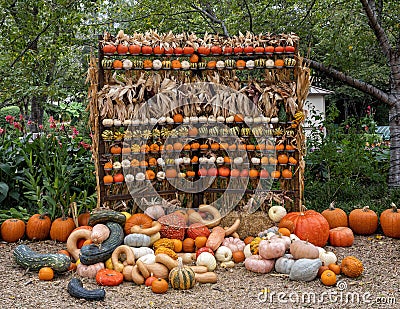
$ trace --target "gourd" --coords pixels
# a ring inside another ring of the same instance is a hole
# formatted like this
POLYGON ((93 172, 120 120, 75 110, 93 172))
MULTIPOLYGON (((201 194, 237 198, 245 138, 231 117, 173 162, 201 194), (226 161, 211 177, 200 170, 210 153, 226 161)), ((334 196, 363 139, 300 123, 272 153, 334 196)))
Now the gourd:
POLYGON ((138 247, 140 248, 135 247, 131 247, 132 252, 133 251, 135 259, 138 259, 143 256, 149 254, 154 254, 154 250, 148 247, 138 247))
POLYGON ((165 265, 156 262, 156 263, 151 264, 147 264, 145 265, 149 272, 153 274, 155 277, 160 278, 167 279, 169 274, 169 270, 165 265))
POLYGON ((225 231, 225 236, 229 236, 236 232, 239 227, 240 223, 240 219, 238 217, 230 227, 224 227, 225 231))
POLYGON ((115 222, 107 222, 106 225, 110 231, 110 235, 107 240, 102 243, 99 247, 93 244, 88 245, 81 248, 80 257, 80 262, 87 265, 94 264, 100 262, 104 262, 111 257, 112 253, 117 247, 123 243, 124 238, 124 234, 121 225, 115 222))
POLYGON ((148 235, 149 236, 153 235, 157 233, 161 230, 161 224, 157 221, 153 221, 152 223, 152 227, 148 228, 143 228, 137 225, 132 226, 131 229, 131 233, 135 233, 148 235))
POLYGON ((161 247, 169 248, 169 249, 173 250, 175 245, 173 239, 164 238, 157 240, 153 245, 154 251, 161 247))
POLYGON ((67 240, 67 249, 74 259, 77 260, 79 259, 80 249, 78 249, 77 245, 77 241, 80 239, 86 239, 86 240, 91 238, 92 231, 85 229, 77 229, 79 230, 74 230, 70 235, 67 240))
POLYGON ((105 268, 105 266, 103 262, 100 262, 95 264, 89 265, 85 265, 81 263, 78 263, 76 271, 76 273, 82 277, 91 278, 95 278, 98 271, 105 268))
POLYGON ((226 262, 231 260, 232 258, 232 253, 231 249, 225 246, 220 246, 215 252, 215 259, 219 262, 226 262))
POLYGON ((268 212, 269 218, 273 221, 277 223, 281 221, 282 218, 286 216, 287 212, 285 208, 282 206, 277 205, 270 207, 270 208, 268 212))
POLYGON ((119 256, 124 253, 126 257, 125 263, 128 265, 134 265, 135 263, 135 257, 133 252, 129 246, 123 245, 119 245, 113 252, 111 257, 114 270, 118 272, 122 272, 124 267, 124 263, 123 265, 119 260, 119 256))
POLYGON ((250 247, 250 243, 246 245, 243 251, 246 258, 252 255, 250 247))
POLYGON ((285 274, 289 274, 293 265, 295 262, 292 255, 288 254, 285 254, 285 255, 277 259, 275 263, 275 271, 279 273, 285 274))
POLYGON ((354 278, 355 278, 361 275, 363 271, 363 265, 361 261, 355 257, 353 256, 347 256, 342 260, 341 265, 341 270, 343 274, 349 277, 354 278))
POLYGON ((215 257, 212 254, 208 252, 203 252, 197 257, 196 261, 196 265, 199 266, 206 266, 209 271, 213 271, 216 268, 217 264, 215 257))
POLYGON ((286 250, 285 244, 280 241, 262 240, 259 244, 259 255, 263 258, 268 260, 269 259, 274 259, 283 256, 286 250))
POLYGON ((195 284, 195 272, 189 267, 183 265, 182 260, 181 258, 178 258, 178 266, 174 267, 171 271, 170 269, 169 277, 169 281, 171 285, 174 289, 177 289, 184 290, 192 288, 195 284))
POLYGON ((178 253, 178 257, 181 257, 184 264, 191 264, 195 262, 196 260, 196 254, 194 253, 178 253))
POLYGON ((160 232, 162 238, 176 239, 183 240, 185 234, 186 222, 185 218, 181 215, 176 213, 172 213, 167 215, 163 216, 158 219, 158 222, 160 222, 162 226, 160 232))
POLYGON ((202 218, 200 214, 197 212, 191 212, 189 215, 189 222, 192 223, 197 223, 197 222, 201 223, 205 225, 209 228, 212 228, 220 224, 221 220, 221 215, 219 211, 219 210, 212 206, 210 205, 202 204, 200 205, 199 206, 199 211, 201 212, 205 212, 211 214, 212 218, 213 219, 207 220, 202 218))
POLYGON ((17 264, 25 268, 29 268, 31 270, 38 270, 44 267, 51 267, 54 271, 59 272, 63 272, 67 271, 69 267, 71 262, 69 257, 63 254, 58 253, 56 254, 41 254, 34 251, 26 245, 18 245, 13 252, 14 257, 17 264))
POLYGON ((279 235, 276 234, 271 237, 270 238, 271 241, 277 241, 282 242, 285 246, 286 250, 289 249, 292 242, 290 238, 291 237, 279 235))
POLYGON ((225 237, 225 231, 222 227, 218 226, 217 226, 213 228, 212 231, 207 240, 206 246, 210 248, 214 251, 218 250, 217 249, 222 243, 225 237))
POLYGON ((195 239, 200 236, 204 236, 207 237, 210 235, 210 231, 207 226, 206 227, 203 223, 197 222, 198 223, 193 223, 188 227, 187 232, 188 237, 195 239))
POLYGON ((312 244, 305 241, 299 240, 298 241, 294 241, 290 246, 290 252, 294 258, 295 259, 304 259, 302 258, 311 259, 315 259, 319 258, 319 252, 317 248, 312 244))
POLYGON ((161 236, 159 232, 156 233, 150 236, 150 246, 152 245, 161 238, 161 236))
POLYGON ((91 213, 88 221, 88 225, 93 226, 100 223, 110 222, 114 222, 119 224, 121 225, 125 224, 126 219, 125 215, 119 212, 111 210, 96 210, 91 213))
POLYGON ((124 267, 122 273, 125 281, 133 281, 132 278, 132 271, 134 266, 132 265, 128 265, 124 267))
POLYGON ((160 247, 156 249, 155 254, 155 255, 162 254, 160 253, 166 254, 172 258, 176 260, 178 257, 176 253, 172 250, 168 248, 164 247, 160 247))
POLYGON ((137 266, 139 271, 144 278, 146 279, 151 276, 151 273, 150 272, 142 261, 138 260, 136 263, 136 267, 137 266))
POLYGON ((201 283, 216 283, 218 279, 217 274, 213 272, 208 272, 204 273, 195 273, 195 281, 201 283))
POLYGON ((246 269, 253 272, 266 274, 264 273, 269 273, 274 267, 275 260, 267 260, 258 255, 253 255, 247 258, 246 257, 244 264, 246 269))
POLYGON ((144 284, 145 280, 145 279, 140 273, 137 265, 135 265, 134 267, 133 265, 132 273, 131 278, 132 276, 132 281, 134 282, 138 285, 140 285, 144 284))
POLYGON ((143 212, 154 220, 158 220, 161 216, 165 215, 165 212, 163 207, 159 205, 155 205, 147 208, 147 209, 143 212))
POLYGON ((126 236, 125 237, 123 241, 125 245, 132 247, 143 247, 150 246, 150 242, 151 242, 150 236, 148 236, 144 234, 139 234, 133 233, 135 234, 129 234, 126 236))
POLYGON ((96 277, 96 281, 99 285, 106 286, 116 286, 122 283, 124 278, 123 277, 122 273, 119 272, 114 270, 106 269, 102 269, 97 272, 96 277))
POLYGON ((317 275, 319 269, 322 265, 322 261, 318 258, 316 259, 300 259, 296 260, 291 269, 289 276, 290 279, 296 281, 311 281, 315 279, 317 275))
MULTIPOLYGON (((170 270, 178 266, 178 264, 177 260, 174 259, 168 255, 163 253, 162 253, 155 255, 155 262, 160 263, 164 265, 170 270)), ((180 259, 182 262, 182 258, 177 258, 180 259)))
POLYGON ((94 225, 92 230, 91 239, 94 244, 100 244, 106 240, 109 236, 110 235, 110 231, 106 225, 100 223, 95 225, 94 225))
POLYGON ((322 262, 324 266, 325 265, 327 266, 331 264, 335 264, 337 262, 337 258, 335 254, 336 253, 330 252, 324 251, 326 252, 323 252, 319 253, 319 258, 322 262))
POLYGON ((228 237, 223 240, 222 245, 228 247, 232 252, 239 251, 243 251, 245 246, 245 243, 241 240, 237 238, 232 237, 228 237))
POLYGON ((72 278, 68 284, 67 289, 68 293, 72 296, 76 298, 88 300, 103 300, 105 296, 105 292, 104 289, 99 289, 89 290, 84 288, 81 280, 77 278, 72 278))
POLYGON ((208 270, 206 266, 202 266, 192 265, 193 266, 188 266, 196 273, 204 273, 208 272, 208 270))
POLYGON ((152 253, 151 254, 147 254, 139 258, 137 261, 140 261, 144 263, 145 264, 152 264, 156 262, 155 259, 156 257, 157 256, 152 253))
POLYGON ((235 262, 233 261, 226 261, 228 262, 223 262, 220 264, 221 268, 233 268, 235 266, 235 262))

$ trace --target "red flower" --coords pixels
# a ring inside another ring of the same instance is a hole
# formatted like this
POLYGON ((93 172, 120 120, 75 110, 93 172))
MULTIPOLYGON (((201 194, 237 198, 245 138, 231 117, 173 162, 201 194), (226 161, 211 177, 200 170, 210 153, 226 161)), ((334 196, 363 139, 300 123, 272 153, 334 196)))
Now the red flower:
POLYGON ((8 123, 12 125, 14 122, 15 118, 13 116, 9 115, 8 114, 5 118, 5 119, 8 123))
POLYGON ((5 131, 3 128, 0 128, 0 135, 2 135, 5 131))

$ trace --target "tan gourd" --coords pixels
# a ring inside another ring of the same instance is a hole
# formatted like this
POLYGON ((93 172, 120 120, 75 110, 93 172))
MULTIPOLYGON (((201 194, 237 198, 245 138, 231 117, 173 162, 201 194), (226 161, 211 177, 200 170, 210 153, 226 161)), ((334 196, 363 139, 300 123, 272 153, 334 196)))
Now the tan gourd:
POLYGON ((221 220, 221 215, 218 209, 210 205, 203 204, 199 206, 199 211, 202 212, 206 212, 210 214, 213 218, 214 219, 207 220, 202 218, 200 214, 197 212, 191 212, 189 215, 189 222, 191 223, 195 223, 199 222, 205 225, 210 228, 214 227, 220 224, 221 220))
POLYGON ((184 264, 193 264, 196 260, 196 254, 194 253, 177 253, 178 257, 181 257, 184 264))
POLYGON ((207 272, 205 273, 195 273, 195 280, 200 283, 216 283, 217 281, 217 277, 216 273, 212 272, 207 272))
POLYGON ((195 265, 191 266, 188 266, 196 273, 204 273, 208 272, 208 268, 206 266, 202 266, 195 265))
POLYGON ((157 232, 151 235, 150 236, 150 246, 154 244, 157 240, 161 239, 161 236, 159 232, 157 232))
POLYGON ((93 228, 92 230, 91 239, 94 244, 100 244, 106 240, 109 236, 110 235, 110 231, 108 227, 106 225, 102 224, 96 224, 93 228))
POLYGON ((139 271, 144 278, 147 279, 149 276, 150 278, 151 273, 150 272, 147 268, 145 264, 140 260, 139 259, 136 263, 137 266, 139 271))
POLYGON ((135 265, 132 270, 132 277, 133 283, 134 281, 137 285, 141 285, 144 284, 145 280, 144 278, 139 271, 138 267, 139 266, 135 265))
POLYGON ((91 230, 83 229, 78 229, 80 230, 76 230, 71 233, 67 240, 67 249, 68 251, 75 260, 78 260, 79 258, 80 249, 77 248, 77 241, 80 239, 86 239, 86 240, 91 238, 92 231, 91 230))
POLYGON ((133 281, 132 276, 132 271, 134 266, 132 265, 128 265, 124 267, 122 273, 124 277, 124 281, 129 281, 129 282, 133 281))
POLYGON ((169 275, 169 270, 167 267, 160 263, 153 263, 155 264, 150 264, 146 265, 147 268, 150 273, 153 273, 154 276, 158 278, 160 278, 167 279, 169 275))
POLYGON ((155 260, 158 263, 160 263, 164 265, 170 270, 178 266, 178 262, 168 255, 164 253, 160 253, 156 255, 155 260))
POLYGON ((125 245, 120 245, 114 250, 112 255, 111 258, 114 270, 119 271, 117 272, 122 272, 124 268, 124 264, 119 261, 119 258, 121 254, 125 254, 126 255, 126 259, 125 261, 127 265, 134 265, 135 263, 135 259, 134 254, 130 247, 125 245))
POLYGON ((231 235, 236 232, 239 227, 240 223, 240 219, 238 217, 233 224, 229 227, 224 227, 225 231, 225 237, 227 237, 231 235))
POLYGON ((143 228, 138 225, 135 225, 131 227, 131 233, 145 234, 146 235, 151 236, 159 232, 160 231, 162 226, 161 225, 158 221, 153 221, 152 226, 153 227, 147 228, 143 228))

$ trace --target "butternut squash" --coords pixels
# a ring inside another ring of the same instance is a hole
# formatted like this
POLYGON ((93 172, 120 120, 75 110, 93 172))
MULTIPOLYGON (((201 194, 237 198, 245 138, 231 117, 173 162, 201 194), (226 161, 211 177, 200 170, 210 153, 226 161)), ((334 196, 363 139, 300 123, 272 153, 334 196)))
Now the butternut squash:
POLYGON ((200 266, 195 265, 191 266, 188 266, 196 273, 204 273, 208 272, 208 268, 205 266, 200 266))
POLYGON ((195 280, 200 283, 216 283, 217 281, 217 277, 216 273, 212 272, 207 272, 205 273, 195 273, 195 280))
POLYGON ((149 236, 153 235, 157 233, 161 230, 161 223, 160 223, 157 221, 153 221, 152 226, 151 228, 143 228, 137 225, 135 225, 131 227, 131 233, 135 233, 144 234, 149 236))
POLYGON ((177 260, 174 259, 168 255, 164 253, 160 253, 156 255, 155 260, 158 263, 160 263, 164 265, 170 270, 178 266, 178 264, 177 260))
POLYGON ((134 265, 135 263, 135 258, 133 252, 129 246, 123 245, 119 245, 113 252, 111 258, 114 270, 119 271, 117 272, 122 272, 124 268, 124 264, 119 261, 119 257, 123 252, 126 256, 126 261, 125 261, 127 265, 134 265))
POLYGON ((145 280, 144 278, 139 271, 138 267, 139 266, 135 265, 132 270, 132 279, 135 284, 140 285, 144 284, 145 280))
POLYGON ((197 212, 191 212, 189 215, 189 222, 192 223, 200 222, 210 228, 214 227, 220 224, 221 220, 221 215, 218 209, 210 205, 203 204, 199 206, 199 211, 202 212, 206 212, 212 215, 213 219, 207 220, 203 219, 199 213, 197 212))
POLYGON ((94 244, 100 244, 106 240, 110 235, 110 231, 108 227, 106 225, 99 223, 94 226, 92 230, 91 239, 94 244))
POLYGON ((169 270, 165 265, 155 262, 157 263, 145 265, 150 274, 153 273, 154 276, 158 278, 168 279, 169 274, 169 270))
POLYGON ((128 265, 124 267, 122 273, 124 277, 125 282, 126 281, 131 281, 129 282, 133 281, 132 276, 132 271, 134 266, 132 265, 128 265))
POLYGON ((225 237, 225 231, 222 227, 218 226, 217 226, 213 228, 211 233, 208 238, 206 244, 206 246, 210 248, 215 252, 222 243, 225 237))
POLYGON ((240 219, 238 217, 233 224, 229 227, 224 227, 225 231, 225 236, 227 237, 231 235, 235 232, 236 232, 239 227, 240 223, 240 219))
POLYGON ((79 229, 81 230, 76 230, 72 232, 69 236, 67 240, 67 250, 75 260, 79 260, 80 249, 77 248, 77 241, 80 239, 86 239, 86 240, 91 238, 92 231, 85 229, 79 229))
POLYGON ((136 263, 136 264, 138 267, 139 272, 140 272, 145 279, 147 279, 151 274, 148 270, 146 266, 147 265, 142 262, 143 261, 138 260, 136 263))

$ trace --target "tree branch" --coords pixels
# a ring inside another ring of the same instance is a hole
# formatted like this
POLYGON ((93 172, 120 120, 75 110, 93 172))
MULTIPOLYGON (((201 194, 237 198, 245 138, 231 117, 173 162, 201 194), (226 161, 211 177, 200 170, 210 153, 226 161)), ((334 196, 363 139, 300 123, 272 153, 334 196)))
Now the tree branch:
POLYGON ((245 6, 248 14, 249 20, 249 31, 253 33, 253 20, 252 16, 247 0, 243 0, 245 6))
POLYGON ((319 71, 336 80, 343 82, 352 87, 356 89, 366 93, 370 95, 376 99, 390 106, 391 107, 395 105, 395 101, 394 103, 389 96, 389 95, 382 90, 370 84, 347 75, 331 67, 327 67, 323 64, 319 62, 309 59, 304 59, 310 66, 310 67, 319 71))
POLYGON ((218 19, 215 15, 214 13, 209 10, 206 10, 197 6, 193 4, 190 6, 199 12, 200 12, 209 18, 212 22, 220 24, 223 30, 223 32, 225 36, 229 36, 229 33, 223 20, 218 19))
POLYGON ((310 14, 316 2, 316 0, 313 0, 310 6, 307 10, 306 14, 305 15, 297 25, 296 28, 300 27, 302 24, 310 14))
POLYGON ((360 0, 368 18, 370 27, 374 31, 375 35, 379 42, 383 52, 386 57, 389 62, 390 60, 391 46, 387 36, 384 30, 378 20, 377 14, 376 13, 372 8, 368 0, 360 0))

